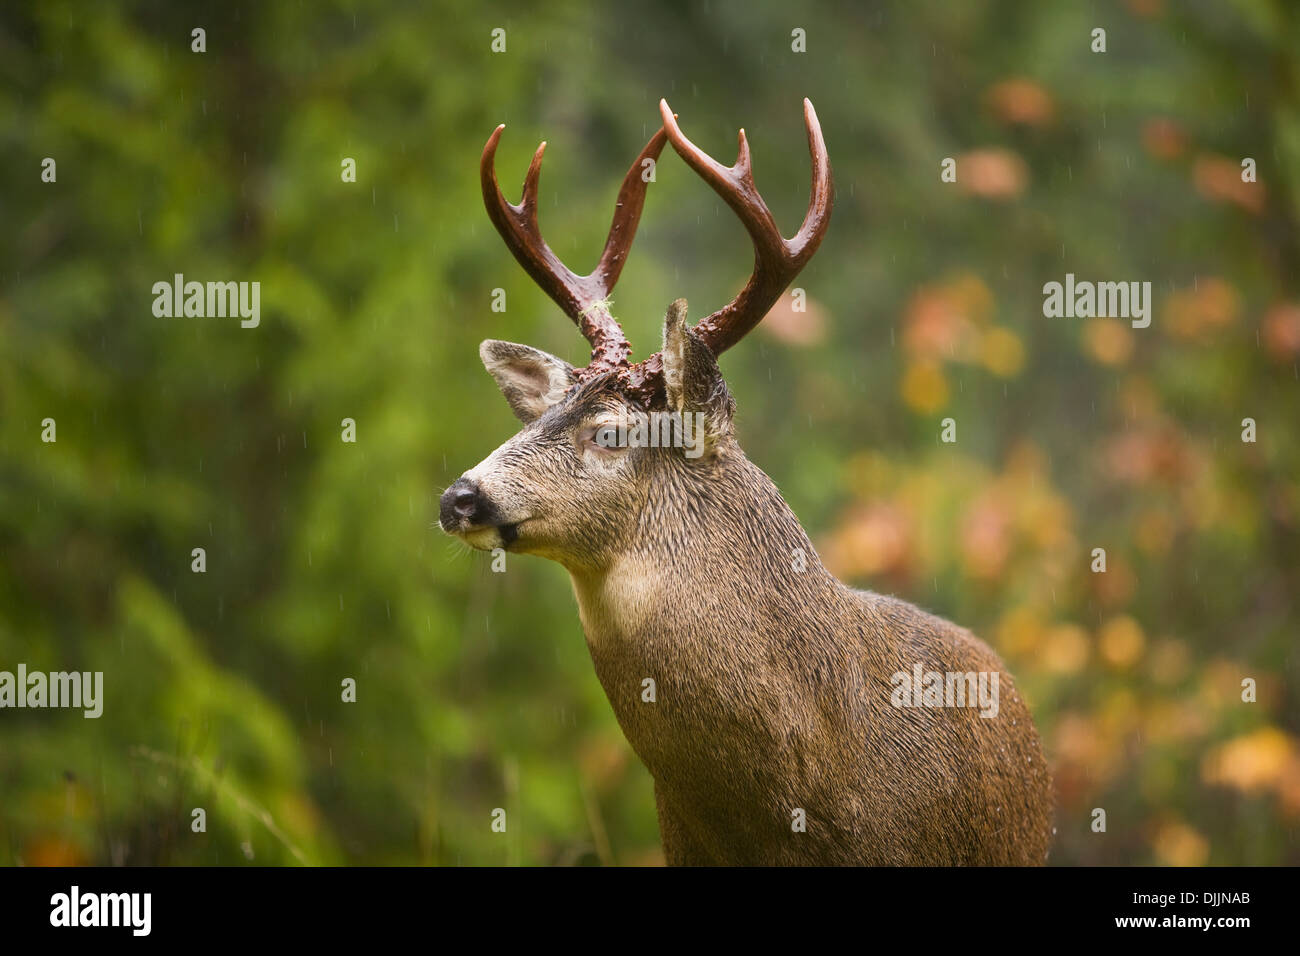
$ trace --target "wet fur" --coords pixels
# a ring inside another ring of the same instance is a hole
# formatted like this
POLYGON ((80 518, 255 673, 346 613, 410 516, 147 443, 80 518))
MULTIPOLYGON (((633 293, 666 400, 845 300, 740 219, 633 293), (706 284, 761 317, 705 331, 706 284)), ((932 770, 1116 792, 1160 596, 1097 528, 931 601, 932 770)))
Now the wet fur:
POLYGON ((993 651, 971 633, 902 601, 846 587, 822 566, 804 530, 769 478, 746 458, 733 436, 731 398, 711 354, 685 327, 685 304, 675 303, 665 326, 665 401, 670 408, 705 411, 709 424, 708 452, 694 461, 675 449, 629 448, 614 460, 595 456, 575 439, 590 422, 626 400, 610 381, 598 378, 549 405, 542 395, 565 381, 567 363, 524 346, 484 342, 484 357, 526 427, 470 473, 505 521, 524 520, 510 549, 548 556, 569 568, 594 667, 628 741, 652 774, 666 859, 671 864, 1040 864, 1046 860, 1051 836, 1051 781, 1032 719, 1012 680, 993 651), (891 675, 919 664, 927 671, 1000 672, 999 713, 986 719, 973 707, 895 708, 891 675), (806 833, 791 829, 794 809, 806 811, 806 833), (656 682, 656 702, 641 699, 646 677, 656 682))

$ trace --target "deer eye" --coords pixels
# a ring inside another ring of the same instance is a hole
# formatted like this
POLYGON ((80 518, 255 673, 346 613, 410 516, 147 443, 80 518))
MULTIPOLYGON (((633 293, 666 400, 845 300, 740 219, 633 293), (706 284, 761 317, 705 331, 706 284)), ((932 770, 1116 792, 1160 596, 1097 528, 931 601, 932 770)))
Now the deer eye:
POLYGON ((604 422, 596 422, 585 426, 579 431, 579 444, 582 449, 604 454, 616 454, 626 450, 626 442, 620 434, 616 423, 604 422))

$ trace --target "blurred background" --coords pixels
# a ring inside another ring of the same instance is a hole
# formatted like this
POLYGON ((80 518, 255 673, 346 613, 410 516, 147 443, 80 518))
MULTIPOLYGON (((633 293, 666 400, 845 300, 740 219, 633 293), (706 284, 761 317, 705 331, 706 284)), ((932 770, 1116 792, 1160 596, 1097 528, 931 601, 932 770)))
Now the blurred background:
MULTIPOLYGON (((0 25, 0 669, 104 671, 104 716, 64 710, 0 710, 0 861, 6 864, 649 864, 661 861, 650 779, 622 738, 588 658, 566 572, 540 559, 511 556, 504 574, 436 530, 439 492, 517 429, 476 352, 483 337, 523 341, 585 365, 584 340, 512 259, 483 213, 476 168, 487 135, 506 122, 497 171, 513 201, 536 143, 548 139, 540 217, 549 244, 580 273, 596 262, 621 178, 670 101, 689 137, 727 163, 745 126, 759 186, 787 235, 798 229, 810 178, 799 102, 812 98, 825 131, 838 191, 829 237, 799 280, 809 311, 781 306, 721 363, 739 404, 738 431, 748 455, 774 478, 834 571, 851 584, 898 595, 976 630, 1003 656, 1029 698, 1058 782, 1056 864, 1297 864, 1300 799, 1296 597, 1300 579, 1300 10, 1284 0, 803 3, 501 3, 41 3, 7 4, 0 25), (1147 330, 1117 318, 1044 319, 1042 285, 1078 279, 1151 281, 1155 308, 1147 330), (173 277, 261 282, 261 320, 154 317, 152 284, 173 277), (956 419, 957 444, 939 443, 940 421, 956 419), (944 157, 958 160, 958 182, 939 181, 944 157), (40 181, 42 158, 57 159, 57 182, 40 181), (1258 183, 1241 182, 1242 158, 1257 161, 1258 183), (192 808, 207 810, 207 832, 191 832, 192 808), (507 833, 491 832, 493 808, 507 810, 507 833), (44 418, 57 420, 57 443, 40 441, 44 418), (1106 549, 1107 572, 1091 573, 1093 548, 1106 549), (1257 703, 1240 700, 1245 677, 1258 681, 1257 703), (356 443, 340 441, 342 419, 356 420, 356 443), (206 30, 206 53, 191 52, 193 28, 206 30), (356 183, 340 181, 345 157, 356 159, 356 183), (1096 807, 1107 810, 1107 833, 1091 832, 1096 807)), ((749 276, 752 248, 734 215, 666 149, 614 305, 641 357, 655 348, 666 303, 686 295, 696 319, 729 300, 749 276)))

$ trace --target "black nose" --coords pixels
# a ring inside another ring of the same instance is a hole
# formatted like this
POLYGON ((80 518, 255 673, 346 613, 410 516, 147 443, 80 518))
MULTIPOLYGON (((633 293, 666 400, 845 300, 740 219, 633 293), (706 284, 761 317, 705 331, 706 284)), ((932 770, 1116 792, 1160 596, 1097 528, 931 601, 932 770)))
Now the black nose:
POLYGON ((445 491, 440 500, 440 522, 444 529, 452 529, 463 523, 473 524, 481 508, 481 501, 478 486, 472 481, 461 477, 445 491))

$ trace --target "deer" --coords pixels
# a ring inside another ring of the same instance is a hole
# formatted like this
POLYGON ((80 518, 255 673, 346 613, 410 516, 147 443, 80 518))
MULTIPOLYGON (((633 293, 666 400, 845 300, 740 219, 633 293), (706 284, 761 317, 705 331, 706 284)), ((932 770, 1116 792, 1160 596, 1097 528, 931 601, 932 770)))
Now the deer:
POLYGON ((687 139, 665 100, 658 103, 662 122, 624 177, 603 252, 590 275, 570 272, 543 239, 538 220, 539 179, 545 141, 534 152, 519 205, 506 201, 497 182, 495 156, 504 125, 493 131, 481 155, 480 182, 488 216, 518 263, 576 325, 592 349, 585 369, 527 345, 487 339, 479 357, 523 427, 448 487, 439 500, 439 527, 474 549, 534 555, 556 561, 568 571, 593 665, 624 736, 651 775, 665 862, 669 865, 1039 865, 1045 863, 1054 829, 1051 775, 1029 710, 995 651, 969 631, 894 597, 848 587, 823 566, 807 534, 771 479, 745 456, 735 434, 736 405, 716 361, 760 322, 818 248, 827 232, 833 200, 829 158, 816 111, 806 98, 802 105, 812 167, 811 197, 803 223, 793 239, 785 239, 755 185, 745 131, 740 130, 737 162, 726 168, 687 139), (647 191, 646 159, 657 161, 666 142, 733 210, 754 244, 753 275, 731 303, 690 326, 683 298, 667 307, 660 351, 638 362, 609 302, 636 232, 647 191), (671 442, 609 441, 616 423, 643 423, 658 414, 696 422, 696 455, 671 442), (993 715, 955 700, 973 676, 991 676, 998 702, 993 715))

